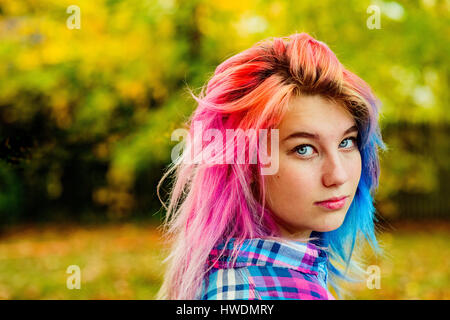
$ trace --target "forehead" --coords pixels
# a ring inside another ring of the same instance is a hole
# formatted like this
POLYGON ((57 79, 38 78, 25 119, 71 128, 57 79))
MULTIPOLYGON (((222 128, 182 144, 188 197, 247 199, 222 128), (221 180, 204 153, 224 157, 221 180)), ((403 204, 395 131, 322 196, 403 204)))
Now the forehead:
POLYGON ((293 131, 303 130, 322 135, 327 135, 340 134, 347 129, 356 123, 350 112, 341 105, 334 102, 330 101, 323 97, 318 95, 312 96, 296 96, 291 99, 288 105, 288 109, 279 126, 280 135, 286 135, 293 131))

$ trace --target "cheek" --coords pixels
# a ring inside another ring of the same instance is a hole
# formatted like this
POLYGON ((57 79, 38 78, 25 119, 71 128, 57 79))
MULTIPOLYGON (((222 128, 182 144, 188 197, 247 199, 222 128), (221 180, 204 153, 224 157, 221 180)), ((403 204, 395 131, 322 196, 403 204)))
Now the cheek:
POLYGON ((313 184, 312 172, 303 167, 289 161, 281 163, 278 172, 274 175, 267 178, 267 190, 273 203, 278 204, 283 203, 289 205, 302 199, 308 198, 308 192, 313 184))
POLYGON ((360 181, 361 175, 361 170, 362 166, 361 162, 361 158, 359 153, 357 153, 356 156, 349 158, 346 166, 345 169, 347 173, 347 177, 348 179, 346 183, 349 192, 352 192, 354 196, 360 181))
POLYGON ((359 181, 360 180, 362 167, 362 162, 361 157, 359 152, 358 152, 356 157, 355 157, 354 161, 351 162, 352 165, 348 168, 348 172, 350 172, 356 183, 357 185, 359 181))

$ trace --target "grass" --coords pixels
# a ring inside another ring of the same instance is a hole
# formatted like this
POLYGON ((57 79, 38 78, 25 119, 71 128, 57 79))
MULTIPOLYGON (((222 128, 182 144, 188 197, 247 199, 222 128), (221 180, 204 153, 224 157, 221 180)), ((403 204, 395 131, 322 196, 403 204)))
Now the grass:
POLYGON ((435 222, 427 223, 421 222, 411 223, 406 222, 393 226, 391 230, 380 235, 379 241, 385 252, 381 259, 367 253, 367 248, 362 251, 368 265, 378 266, 380 271, 380 289, 369 289, 365 281, 355 285, 347 285, 346 288, 350 291, 352 299, 368 299, 372 300, 389 299, 450 299, 450 224, 446 222, 435 222))
MULTIPOLYGON (((67 226, 55 225, 37 226, 22 226, 4 233, 0 239, 0 299, 153 299, 161 283, 163 272, 163 256, 161 238, 153 224, 137 224, 107 225, 91 227, 71 225, 67 226), (67 278, 71 275, 65 272, 70 265, 78 265, 81 271, 81 289, 68 289, 66 285, 67 278)), ((381 289, 369 289, 365 281, 359 284, 346 286, 351 295, 350 299, 450 299, 450 260, 450 228, 448 223, 437 223, 421 224, 408 223, 381 234, 379 239, 387 255, 380 259, 367 254, 365 261, 380 268, 381 289)))

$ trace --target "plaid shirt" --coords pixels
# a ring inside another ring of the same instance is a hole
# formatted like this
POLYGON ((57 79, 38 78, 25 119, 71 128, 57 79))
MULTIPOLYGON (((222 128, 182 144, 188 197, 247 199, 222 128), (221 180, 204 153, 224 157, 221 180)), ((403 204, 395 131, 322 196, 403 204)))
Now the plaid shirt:
POLYGON ((284 299, 304 300, 335 299, 327 289, 327 270, 326 265, 328 257, 326 252, 311 242, 306 243, 289 240, 287 244, 273 240, 257 238, 253 239, 246 239, 240 249, 236 262, 232 264, 231 253, 235 239, 231 238, 221 258, 216 261, 221 251, 224 247, 223 243, 214 247, 208 258, 208 267, 214 265, 203 280, 200 296, 202 300, 261 300, 284 299))

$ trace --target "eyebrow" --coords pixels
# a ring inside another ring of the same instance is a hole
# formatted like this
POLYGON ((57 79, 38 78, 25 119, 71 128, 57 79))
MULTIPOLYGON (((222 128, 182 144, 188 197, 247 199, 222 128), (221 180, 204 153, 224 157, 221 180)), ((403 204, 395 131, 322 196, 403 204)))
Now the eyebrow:
MULTIPOLYGON (((302 132, 295 132, 283 139, 283 142, 294 138, 310 138, 316 140, 320 140, 320 136, 318 134, 306 132, 300 131, 302 132)), ((348 134, 352 132, 358 132, 358 129, 356 125, 353 125, 353 126, 347 129, 343 134, 344 135, 348 134)))

